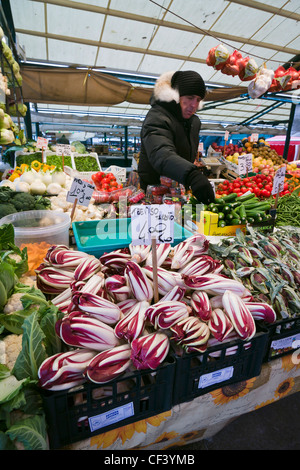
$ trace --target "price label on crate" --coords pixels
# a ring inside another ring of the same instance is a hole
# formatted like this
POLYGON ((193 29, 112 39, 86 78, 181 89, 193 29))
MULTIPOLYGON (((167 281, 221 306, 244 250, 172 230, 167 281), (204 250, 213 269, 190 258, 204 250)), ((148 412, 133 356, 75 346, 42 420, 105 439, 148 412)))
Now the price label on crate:
POLYGON ((38 137, 37 140, 36 147, 41 149, 46 150, 48 147, 48 141, 47 139, 42 137, 38 137))
POLYGON ((252 171, 252 155, 251 153, 249 154, 240 155, 238 158, 238 171, 239 175, 247 174, 247 173, 252 171))
POLYGON ((74 178, 70 189, 67 194, 67 196, 66 200, 73 203, 77 201, 79 205, 88 206, 91 200, 92 195, 94 190, 94 186, 91 184, 78 178, 74 178))
POLYGON ((71 156, 71 145, 69 144, 56 144, 56 154, 58 155, 71 156))
POLYGON ((150 245, 153 237, 155 237, 158 244, 163 243, 172 243, 174 240, 174 230, 175 206, 166 204, 154 204, 150 205, 136 205, 131 207, 131 221, 132 243, 134 245, 143 245, 141 244, 150 245))
POLYGON ((276 171, 273 182, 272 195, 274 195, 281 192, 283 189, 285 176, 286 170, 286 165, 282 167, 281 167, 276 171))

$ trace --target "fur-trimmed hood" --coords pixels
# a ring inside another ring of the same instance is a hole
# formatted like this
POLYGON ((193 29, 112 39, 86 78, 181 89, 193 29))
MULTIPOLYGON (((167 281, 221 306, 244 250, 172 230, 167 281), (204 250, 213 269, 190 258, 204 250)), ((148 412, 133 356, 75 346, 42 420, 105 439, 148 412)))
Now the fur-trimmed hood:
MULTIPOLYGON (((171 84, 171 80, 173 75, 176 71, 169 71, 164 73, 156 80, 153 93, 153 97, 155 101, 168 102, 175 101, 178 105, 180 100, 179 90, 172 88, 171 84)), ((198 110, 202 109, 204 104, 202 100, 199 103, 198 110)))

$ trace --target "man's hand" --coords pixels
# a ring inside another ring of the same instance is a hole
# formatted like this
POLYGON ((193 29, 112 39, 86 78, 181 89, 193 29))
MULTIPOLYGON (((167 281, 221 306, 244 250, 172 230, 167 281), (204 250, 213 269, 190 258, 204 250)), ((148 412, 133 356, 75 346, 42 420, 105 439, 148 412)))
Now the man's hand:
POLYGON ((191 188, 193 195, 198 201, 203 203, 208 204, 214 201, 215 197, 214 192, 212 186, 206 176, 201 173, 198 169, 194 169, 188 174, 187 181, 187 185, 191 188))

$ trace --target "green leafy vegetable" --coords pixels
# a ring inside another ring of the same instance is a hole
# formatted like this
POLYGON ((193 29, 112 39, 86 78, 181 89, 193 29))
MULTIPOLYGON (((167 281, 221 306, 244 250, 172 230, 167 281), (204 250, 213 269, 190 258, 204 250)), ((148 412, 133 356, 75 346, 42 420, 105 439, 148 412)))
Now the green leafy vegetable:
POLYGON ((90 156, 84 157, 86 156, 80 157, 82 156, 75 156, 74 159, 76 170, 80 172, 84 172, 99 171, 99 165, 95 157, 90 156))
POLYGON ((22 349, 17 359, 13 369, 13 374, 20 380, 24 378, 30 377, 31 380, 38 380, 38 370, 40 365, 46 358, 46 352, 43 343, 45 336, 38 322, 38 312, 34 311, 29 317, 24 320, 23 326, 22 349))
POLYGON ((16 284, 18 279, 15 273, 13 266, 7 262, 0 259, 0 309, 2 309, 6 303, 9 297, 13 291, 14 287, 16 284))
POLYGON ((18 421, 17 423, 10 427, 7 433, 12 440, 17 439, 18 441, 23 443, 25 450, 47 450, 48 448, 45 418, 43 415, 37 415, 18 421))
POLYGON ((24 378, 20 380, 16 380, 18 379, 13 375, 9 375, 9 376, 1 380, 0 381, 0 404, 2 404, 11 400, 18 394, 21 388, 29 382, 29 378, 24 378))

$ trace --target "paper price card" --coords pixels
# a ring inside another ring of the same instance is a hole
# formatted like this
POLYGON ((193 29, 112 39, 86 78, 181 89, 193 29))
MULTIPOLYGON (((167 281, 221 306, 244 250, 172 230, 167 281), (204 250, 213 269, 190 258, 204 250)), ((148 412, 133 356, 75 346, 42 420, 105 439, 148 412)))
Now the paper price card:
POLYGON ((38 137, 37 140, 37 142, 36 147, 41 149, 45 149, 44 150, 48 148, 48 141, 47 139, 42 137, 38 137))
POLYGON ((259 134, 255 133, 254 133, 252 134, 251 135, 251 139, 250 137, 251 142, 257 142, 259 137, 259 134))
POLYGON ((227 141, 228 141, 229 135, 229 131, 225 131, 224 140, 227 141))
POLYGON ((132 244, 134 245, 151 244, 151 239, 155 237, 158 244, 163 243, 172 243, 174 239, 174 229, 175 207, 174 205, 164 204, 154 204, 152 205, 137 205, 131 207, 131 222, 132 244))
POLYGON ((88 206, 90 202, 94 190, 94 186, 91 184, 78 178, 74 178, 70 189, 67 194, 67 196, 66 200, 73 203, 77 201, 79 205, 88 206))
POLYGON ((204 148, 203 142, 199 142, 198 147, 198 152, 203 152, 204 148))
POLYGON ((243 154, 245 155, 240 155, 238 158, 238 171, 239 175, 246 174, 252 171, 252 154, 243 154))
POLYGON ((282 166, 284 167, 281 167, 276 171, 273 182, 272 195, 274 195, 281 192, 283 189, 285 176, 286 170, 286 165, 282 166))
POLYGON ((69 144, 56 144, 56 154, 58 155, 71 156, 71 145, 69 144))

